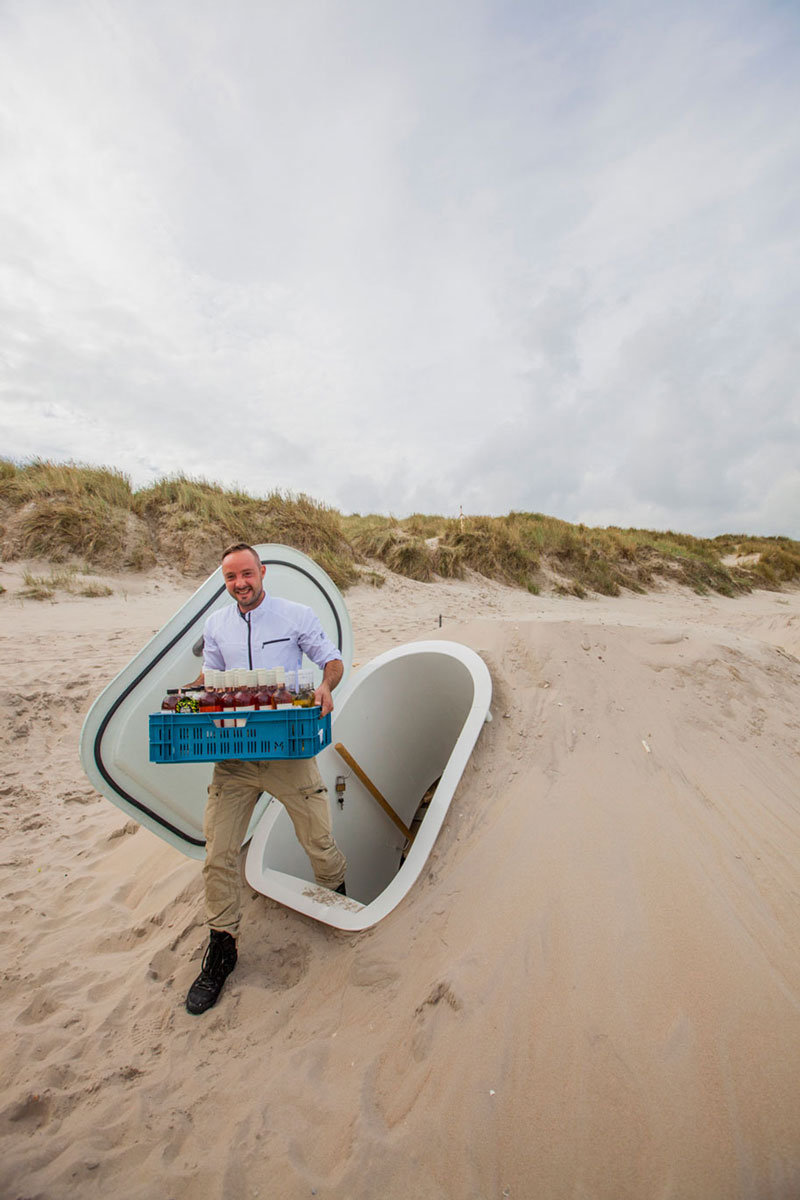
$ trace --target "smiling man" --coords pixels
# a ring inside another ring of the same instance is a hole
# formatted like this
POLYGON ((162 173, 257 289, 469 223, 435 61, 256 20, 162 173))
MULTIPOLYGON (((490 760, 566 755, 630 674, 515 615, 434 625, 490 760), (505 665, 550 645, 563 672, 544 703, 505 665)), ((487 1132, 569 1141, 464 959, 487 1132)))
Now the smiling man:
MULTIPOLYGON (((203 869, 206 917, 210 938, 200 973, 187 994, 187 1011, 198 1015, 213 1006, 237 960, 237 940, 241 918, 241 881, 238 856, 257 800, 266 791, 285 805, 299 840, 308 855, 317 884, 343 893, 346 861, 333 839, 328 795, 314 758, 258 761, 229 760, 216 763, 205 810, 206 861, 203 869)), ((299 669, 304 654, 323 671, 323 678, 314 694, 323 716, 333 709, 332 692, 344 674, 340 652, 327 636, 311 608, 268 595, 263 586, 265 568, 254 548, 239 542, 222 553, 222 569, 225 587, 236 602, 209 615, 204 630, 204 669, 271 668, 299 669)))

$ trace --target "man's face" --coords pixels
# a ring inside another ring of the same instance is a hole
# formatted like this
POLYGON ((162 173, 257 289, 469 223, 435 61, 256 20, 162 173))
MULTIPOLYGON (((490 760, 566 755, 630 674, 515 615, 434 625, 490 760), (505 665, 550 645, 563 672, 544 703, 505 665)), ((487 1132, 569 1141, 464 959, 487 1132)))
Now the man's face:
POLYGON ((234 551, 222 560, 222 569, 225 585, 229 593, 237 602, 241 611, 245 612, 258 606, 263 596, 262 580, 265 573, 265 567, 248 551, 234 551))

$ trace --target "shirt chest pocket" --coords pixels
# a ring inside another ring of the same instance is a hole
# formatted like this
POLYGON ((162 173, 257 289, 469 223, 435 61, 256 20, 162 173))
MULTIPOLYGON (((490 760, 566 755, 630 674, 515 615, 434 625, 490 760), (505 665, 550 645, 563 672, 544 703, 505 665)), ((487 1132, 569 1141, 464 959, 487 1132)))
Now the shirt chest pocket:
POLYGON ((295 670, 301 665, 302 653, 299 647, 297 635, 292 634, 276 637, 261 637, 253 640, 253 649, 254 665, 270 668, 275 667, 283 667, 288 670, 295 670))

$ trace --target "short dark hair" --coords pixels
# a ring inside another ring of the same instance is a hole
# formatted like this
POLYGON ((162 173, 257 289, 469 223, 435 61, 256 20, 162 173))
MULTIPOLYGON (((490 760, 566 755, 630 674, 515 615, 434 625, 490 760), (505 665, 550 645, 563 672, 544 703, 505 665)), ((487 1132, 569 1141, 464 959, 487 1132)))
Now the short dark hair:
POLYGON ((260 567, 261 563, 260 557, 257 551, 249 544, 242 542, 238 542, 227 547, 222 553, 220 561, 222 561, 231 554, 243 551, 249 551, 253 556, 260 567))

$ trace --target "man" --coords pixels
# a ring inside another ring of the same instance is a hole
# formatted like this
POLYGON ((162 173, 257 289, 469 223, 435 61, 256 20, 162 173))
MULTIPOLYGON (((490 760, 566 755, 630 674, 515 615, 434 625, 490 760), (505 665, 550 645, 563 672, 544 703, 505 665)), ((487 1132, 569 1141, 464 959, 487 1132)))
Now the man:
MULTIPOLYGON (((203 869, 206 919, 211 934, 200 974, 189 989, 186 1002, 189 1013, 200 1014, 215 1005, 228 974, 236 965, 241 906, 240 850, 259 794, 267 791, 285 805, 299 840, 310 859, 317 884, 344 893, 346 861, 333 839, 328 795, 314 758, 259 761, 228 760, 216 763, 205 812, 206 861, 203 869)), ((326 635, 312 608, 267 595, 262 583, 266 571, 255 549, 240 542, 223 551, 222 566, 224 584, 236 603, 210 614, 204 629, 204 669, 273 668, 298 669, 304 652, 324 673, 314 698, 323 716, 333 710, 332 692, 343 676, 341 653, 326 635)))

